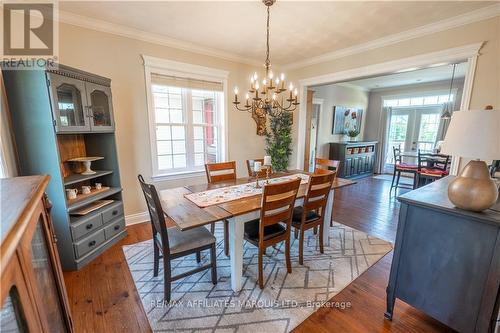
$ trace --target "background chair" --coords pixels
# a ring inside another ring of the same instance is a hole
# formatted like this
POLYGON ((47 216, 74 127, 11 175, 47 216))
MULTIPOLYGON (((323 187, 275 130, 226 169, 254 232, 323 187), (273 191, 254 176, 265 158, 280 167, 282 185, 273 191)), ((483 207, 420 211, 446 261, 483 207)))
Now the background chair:
MULTIPOLYGON (((236 180, 236 164, 235 160, 230 162, 215 163, 205 164, 206 175, 208 183, 213 183, 227 181, 232 181, 236 180)), ((227 257, 229 255, 228 222, 227 220, 223 220, 224 234, 224 252, 227 257)), ((212 235, 215 231, 215 223, 211 223, 211 229, 212 235)))
POLYGON ((324 229, 324 215, 330 191, 335 175, 335 171, 331 171, 327 174, 310 175, 307 193, 302 207, 294 207, 292 219, 292 225, 295 229, 295 237, 297 240, 298 232, 300 232, 299 246, 299 264, 303 265, 303 250, 305 239, 305 231, 309 229, 319 227, 319 237, 320 253, 324 253, 323 227, 324 229))
POLYGON ((213 285, 217 283, 216 259, 216 239, 206 228, 200 227, 186 231, 181 231, 175 227, 167 229, 161 203, 154 185, 146 184, 142 175, 137 175, 147 204, 151 222, 152 230, 154 253, 154 277, 158 276, 159 270, 159 259, 163 257, 164 275, 164 301, 169 303, 171 296, 171 282, 207 269, 211 268, 211 277, 213 285), (172 277, 171 266, 171 260, 192 254, 196 254, 198 264, 201 260, 201 251, 210 249, 210 264, 204 265, 172 277))
POLYGON ((328 170, 335 171, 335 178, 339 170, 341 161, 337 160, 330 160, 326 159, 316 158, 315 161, 315 171, 319 169, 322 170, 328 170))
POLYGON ((287 272, 292 273, 290 255, 290 235, 292 214, 296 197, 300 184, 300 178, 288 181, 274 184, 265 185, 263 191, 260 219, 253 220, 245 223, 244 232, 245 239, 250 243, 258 247, 258 278, 259 286, 262 290, 264 286, 263 277, 263 256, 267 247, 272 246, 280 242, 285 241, 285 252, 287 272))
POLYGON ((427 153, 423 153, 418 149, 418 159, 417 182, 417 187, 423 186, 438 179, 449 175, 449 169, 451 161, 451 156, 442 154, 427 153))
POLYGON ((391 192, 393 188, 407 188, 409 187, 399 185, 401 174, 402 172, 407 173, 412 175, 413 179, 413 186, 410 188, 415 189, 416 187, 416 183, 417 177, 416 177, 418 166, 413 164, 405 163, 402 161, 401 148, 400 146, 393 146, 394 170, 391 184, 390 191, 391 192))
POLYGON ((269 174, 272 174, 272 166, 267 166, 263 165, 264 161, 264 159, 249 159, 251 160, 246 160, 247 168, 248 173, 249 177, 255 177, 256 175, 254 171, 254 163, 258 161, 262 163, 262 169, 261 171, 257 173, 259 178, 264 179, 266 176, 266 168, 269 168, 269 174))

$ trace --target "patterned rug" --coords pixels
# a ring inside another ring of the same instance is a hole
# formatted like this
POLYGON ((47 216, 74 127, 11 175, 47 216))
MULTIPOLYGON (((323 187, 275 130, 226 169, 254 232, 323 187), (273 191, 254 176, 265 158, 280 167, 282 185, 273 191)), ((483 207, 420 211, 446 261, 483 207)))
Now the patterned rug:
MULTIPOLYGON (((304 265, 298 265, 298 240, 293 240, 291 249, 292 265, 292 274, 286 274, 283 243, 276 248, 268 248, 264 261, 265 288, 261 290, 256 283, 257 271, 257 248, 245 242, 244 246, 243 289, 236 294, 231 290, 229 260, 223 253, 223 236, 222 223, 217 223, 216 233, 217 239, 217 260, 218 282, 215 286, 211 283, 209 270, 204 271, 174 282, 172 286, 172 301, 166 305, 163 301, 163 293, 162 264, 160 259, 160 273, 158 277, 153 277, 153 249, 151 240, 123 247, 129 267, 153 331, 158 332, 186 331, 191 332, 289 332, 303 321, 322 305, 333 307, 347 308, 351 305, 347 299, 342 302, 326 302, 344 288, 392 249, 391 243, 370 236, 364 233, 336 222, 330 230, 330 246, 325 246, 324 254, 319 253, 316 235, 310 230, 306 235, 306 244, 304 248, 304 265)), ((173 261, 174 275, 198 266, 195 255, 173 261)), ((209 252, 204 251, 201 264, 209 261, 209 252)))

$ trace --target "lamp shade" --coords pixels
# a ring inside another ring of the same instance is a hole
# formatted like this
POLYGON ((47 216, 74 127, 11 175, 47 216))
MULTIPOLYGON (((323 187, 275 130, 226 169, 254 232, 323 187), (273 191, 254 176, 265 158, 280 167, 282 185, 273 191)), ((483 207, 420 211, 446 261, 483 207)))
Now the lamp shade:
POLYGON ((454 112, 442 146, 442 152, 446 154, 474 159, 489 160, 500 160, 500 110, 469 110, 454 112))

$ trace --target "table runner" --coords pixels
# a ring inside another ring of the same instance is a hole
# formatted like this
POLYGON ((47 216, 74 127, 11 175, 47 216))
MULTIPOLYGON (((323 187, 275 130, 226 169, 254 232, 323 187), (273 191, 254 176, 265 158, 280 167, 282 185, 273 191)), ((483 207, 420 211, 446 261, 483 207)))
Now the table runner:
MULTIPOLYGON (((249 183, 236 185, 199 192, 196 193, 186 194, 185 197, 197 205, 198 207, 203 208, 243 198, 262 194, 263 187, 259 188, 256 188, 256 182, 254 181, 249 183)), ((277 183, 294 179, 298 177, 301 178, 301 184, 306 184, 309 180, 309 175, 299 173, 292 175, 268 179, 270 184, 277 183)), ((262 187, 265 184, 266 180, 258 180, 262 187)))

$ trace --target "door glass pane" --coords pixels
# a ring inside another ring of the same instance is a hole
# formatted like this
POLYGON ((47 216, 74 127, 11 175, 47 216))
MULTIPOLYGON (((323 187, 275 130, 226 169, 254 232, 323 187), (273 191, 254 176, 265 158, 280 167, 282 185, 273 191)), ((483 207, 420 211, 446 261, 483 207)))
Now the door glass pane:
POLYGON ((91 98, 92 111, 93 119, 93 126, 111 126, 111 113, 110 111, 108 95, 104 92, 100 90, 95 90, 90 94, 91 98))
POLYGON ((45 233, 43 229, 43 221, 41 215, 37 224, 33 238, 31 242, 32 258, 32 263, 35 275, 37 289, 41 296, 42 305, 47 315, 50 332, 63 332, 66 330, 59 300, 59 294, 54 275, 51 259, 47 249, 48 245, 45 238, 45 233))
POLYGON ((386 164, 394 165, 393 146, 400 146, 403 151, 406 139, 408 126, 409 116, 407 115, 391 115, 390 124, 390 129, 388 141, 388 145, 386 151, 386 164))
POLYGON ((425 114, 421 114, 420 126, 418 134, 417 148, 421 150, 428 151, 432 151, 434 147, 436 140, 439 127, 440 119, 440 113, 427 113, 425 114))
POLYGON ((67 84, 63 84, 57 88, 57 98, 59 113, 59 121, 61 126, 85 126, 85 117, 83 108, 82 103, 81 93, 79 89, 73 85, 67 84))
POLYGON ((10 290, 8 295, 4 303, 0 312, 0 332, 28 332, 25 317, 22 311, 21 305, 16 287, 14 285, 10 290))

